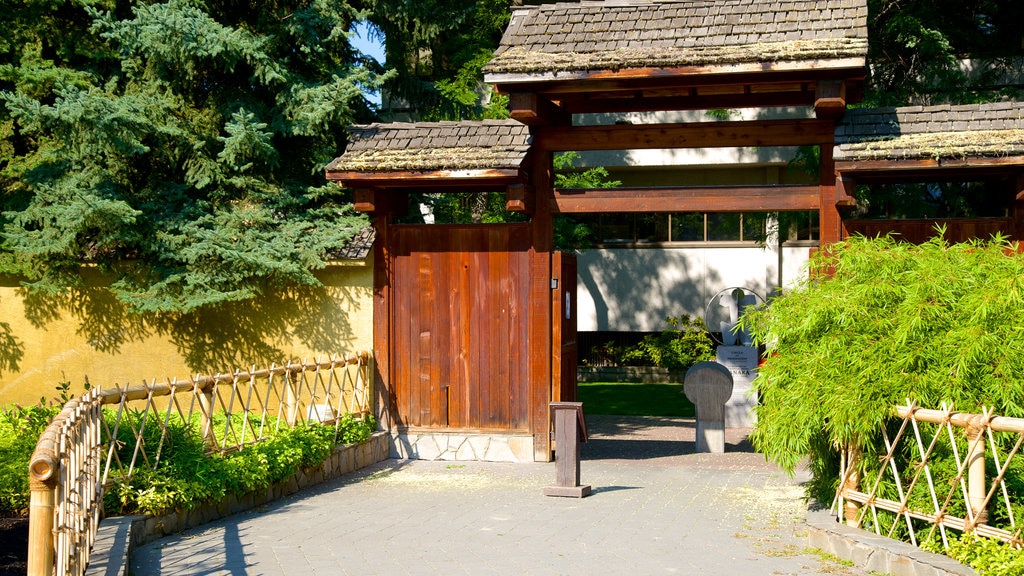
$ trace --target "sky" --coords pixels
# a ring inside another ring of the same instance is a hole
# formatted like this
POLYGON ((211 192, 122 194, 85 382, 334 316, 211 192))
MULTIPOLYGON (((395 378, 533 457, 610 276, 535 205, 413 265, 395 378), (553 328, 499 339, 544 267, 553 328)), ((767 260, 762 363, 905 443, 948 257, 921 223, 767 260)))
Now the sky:
MULTIPOLYGON (((383 64, 385 60, 383 44, 378 40, 370 38, 369 24, 365 21, 356 22, 353 28, 354 35, 351 38, 352 45, 358 50, 363 53, 373 57, 379 62, 383 64)), ((380 94, 367 94, 368 100, 376 105, 381 105, 381 98, 380 94)))

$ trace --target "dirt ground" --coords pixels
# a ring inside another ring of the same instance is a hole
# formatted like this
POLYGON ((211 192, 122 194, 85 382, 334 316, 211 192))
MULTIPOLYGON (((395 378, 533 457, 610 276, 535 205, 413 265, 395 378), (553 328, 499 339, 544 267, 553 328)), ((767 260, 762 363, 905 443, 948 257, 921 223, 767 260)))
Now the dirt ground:
POLYGON ((23 576, 27 570, 28 534, 28 517, 4 517, 0 516, 0 576, 23 576))

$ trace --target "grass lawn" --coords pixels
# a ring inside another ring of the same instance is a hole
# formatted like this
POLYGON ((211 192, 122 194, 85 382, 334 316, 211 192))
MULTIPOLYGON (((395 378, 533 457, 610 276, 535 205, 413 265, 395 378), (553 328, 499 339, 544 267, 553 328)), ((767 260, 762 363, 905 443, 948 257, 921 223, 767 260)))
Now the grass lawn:
POLYGON ((683 393, 683 383, 630 383, 580 382, 578 386, 578 398, 583 404, 585 414, 622 415, 637 415, 693 417, 695 413, 693 406, 683 393))

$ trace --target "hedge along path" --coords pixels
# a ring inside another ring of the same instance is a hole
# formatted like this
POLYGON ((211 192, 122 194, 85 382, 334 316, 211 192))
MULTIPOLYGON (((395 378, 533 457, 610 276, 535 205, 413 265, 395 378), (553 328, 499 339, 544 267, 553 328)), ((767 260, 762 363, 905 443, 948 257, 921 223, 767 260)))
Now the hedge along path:
POLYGON ((343 357, 251 370, 156 383, 101 390, 95 387, 80 398, 69 401, 43 433, 30 460, 30 534, 28 572, 29 576, 57 574, 84 574, 101 515, 104 492, 114 476, 121 480, 129 479, 139 465, 157 469, 171 427, 184 426, 202 435, 208 452, 229 452, 264 439, 283 426, 292 427, 309 423, 334 424, 336 442, 343 414, 367 416, 371 409, 370 371, 371 355, 365 352, 343 357), (117 409, 104 411, 103 406, 115 404, 117 409), (133 408, 130 403, 143 403, 142 408, 133 408), (155 400, 169 395, 165 402, 155 400))

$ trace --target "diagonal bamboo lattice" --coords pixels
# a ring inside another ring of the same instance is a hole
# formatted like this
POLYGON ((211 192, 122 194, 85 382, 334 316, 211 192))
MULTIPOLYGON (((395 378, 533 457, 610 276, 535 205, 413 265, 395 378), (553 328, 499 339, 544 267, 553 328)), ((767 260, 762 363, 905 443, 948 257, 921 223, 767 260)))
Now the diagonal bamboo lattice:
POLYGON ((843 513, 848 524, 872 528, 877 534, 906 539, 918 546, 921 532, 926 530, 925 541, 939 536, 945 549, 949 550, 949 530, 998 539, 1019 548, 1024 542, 1017 522, 1023 502, 1019 501, 1019 491, 1009 490, 1007 483, 1024 481, 1024 469, 1012 462, 1024 441, 1024 419, 996 416, 990 409, 978 414, 960 413, 945 405, 939 410, 924 409, 909 401, 906 405, 895 407, 894 414, 903 419, 894 435, 884 426, 881 433, 886 453, 878 455, 877 466, 865 466, 873 462, 853 448, 843 449, 840 467, 840 485, 832 511, 837 514, 843 513))
POLYGON ((201 436, 209 452, 228 452, 265 439, 283 427, 292 427, 306 423, 333 424, 337 442, 342 415, 366 416, 372 409, 369 353, 308 363, 290 363, 265 369, 172 380, 103 390, 95 389, 67 403, 39 439, 29 467, 31 495, 28 575, 84 575, 102 512, 104 490, 115 480, 129 480, 139 467, 158 469, 171 426, 183 426, 201 436))

